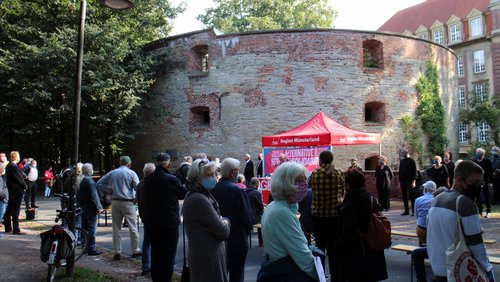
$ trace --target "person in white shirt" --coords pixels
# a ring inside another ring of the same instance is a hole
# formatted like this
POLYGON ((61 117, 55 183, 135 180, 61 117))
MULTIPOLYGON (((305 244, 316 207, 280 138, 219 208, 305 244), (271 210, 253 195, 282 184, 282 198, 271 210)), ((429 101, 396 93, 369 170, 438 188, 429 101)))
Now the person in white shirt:
POLYGON ((40 207, 36 204, 36 199, 35 199, 37 188, 37 184, 36 182, 38 178, 37 160, 32 159, 27 165, 25 168, 27 175, 26 183, 28 188, 27 189, 25 193, 24 199, 26 207, 26 209, 32 208, 36 208, 40 207))

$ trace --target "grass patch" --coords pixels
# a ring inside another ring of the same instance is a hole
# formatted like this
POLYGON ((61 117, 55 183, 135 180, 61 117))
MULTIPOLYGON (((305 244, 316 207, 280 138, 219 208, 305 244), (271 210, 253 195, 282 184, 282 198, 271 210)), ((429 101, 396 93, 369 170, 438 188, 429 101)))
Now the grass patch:
POLYGON ((115 282, 119 281, 119 280, 111 276, 104 274, 88 269, 80 267, 75 267, 75 271, 73 279, 66 277, 66 267, 62 267, 57 270, 56 277, 56 281, 69 282, 75 281, 84 282, 95 282, 104 281, 115 282))

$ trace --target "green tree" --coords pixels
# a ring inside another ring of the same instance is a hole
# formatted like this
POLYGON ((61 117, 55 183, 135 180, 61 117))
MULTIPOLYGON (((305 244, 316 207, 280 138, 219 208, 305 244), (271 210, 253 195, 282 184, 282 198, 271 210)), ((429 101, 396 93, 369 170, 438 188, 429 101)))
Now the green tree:
POLYGON ((226 33, 238 33, 248 31, 278 29, 309 28, 333 28, 333 22, 337 13, 332 9, 327 0, 221 0, 214 0, 215 7, 206 9, 205 14, 200 15, 196 18, 207 26, 216 28, 226 33))
MULTIPOLYGON (((75 75, 80 1, 68 0, 47 1, 43 0, 20 1, 14 0, 2 0, 0 4, 0 87, 0 117, 3 121, 0 125, 0 150, 20 149, 24 153, 41 159, 54 158, 60 160, 69 156, 70 148, 75 75)), ((103 159, 107 170, 111 168, 114 153, 119 152, 124 139, 134 136, 129 130, 130 119, 136 120, 136 113, 141 101, 153 82, 154 74, 152 69, 153 55, 144 53, 142 46, 146 43, 164 36, 172 29, 168 21, 183 10, 183 6, 173 7, 169 1, 159 0, 136 1, 134 10, 114 11, 100 7, 97 0, 88 0, 85 31, 80 144, 82 159, 98 163, 103 159)))
MULTIPOLYGON (((500 144, 500 95, 495 95, 490 99, 479 99, 473 95, 469 95, 469 97, 475 97, 469 100, 469 108, 461 110, 460 114, 460 118, 461 122, 465 123, 469 123, 476 124, 481 122, 485 122, 488 124, 490 132, 489 136, 493 143, 494 144, 500 144)), ((476 144, 478 145, 489 145, 490 141, 489 139, 487 142, 481 143, 476 144)))
POLYGON ((448 143, 446 136, 445 115, 442 103, 439 94, 439 87, 437 67, 430 62, 426 62, 426 69, 423 75, 419 79, 416 85, 418 96, 417 118, 419 121, 422 129, 427 138, 428 151, 431 156, 442 154, 443 150, 448 143))

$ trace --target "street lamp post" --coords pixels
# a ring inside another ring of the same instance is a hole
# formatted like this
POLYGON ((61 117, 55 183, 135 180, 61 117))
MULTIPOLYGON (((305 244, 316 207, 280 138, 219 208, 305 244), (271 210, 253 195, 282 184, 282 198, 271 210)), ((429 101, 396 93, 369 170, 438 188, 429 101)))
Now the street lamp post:
MULTIPOLYGON (((72 148, 72 162, 74 169, 70 179, 71 179, 71 183, 69 191, 69 202, 68 204, 73 216, 71 218, 69 225, 71 231, 75 233, 75 224, 76 208, 75 204, 76 166, 78 162, 80 118, 81 98, 82 75, 83 61, 83 54, 84 36, 87 1, 85 0, 81 0, 80 5, 80 18, 78 36, 77 60, 75 86, 75 92, 73 114, 73 125, 72 148)), ((134 4, 128 0, 100 0, 101 5, 115 10, 121 10, 133 8, 134 4)), ((66 272, 67 276, 72 277, 74 276, 74 253, 67 259, 66 272)))

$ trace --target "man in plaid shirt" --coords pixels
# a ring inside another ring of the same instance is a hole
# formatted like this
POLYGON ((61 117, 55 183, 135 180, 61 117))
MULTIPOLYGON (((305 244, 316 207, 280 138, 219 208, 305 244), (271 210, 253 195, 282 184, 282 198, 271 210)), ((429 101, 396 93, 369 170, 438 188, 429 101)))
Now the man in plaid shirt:
POLYGON ((335 271, 334 244, 337 238, 338 229, 338 214, 335 208, 342 200, 345 190, 344 176, 340 169, 336 169, 333 163, 333 152, 326 150, 320 153, 319 158, 320 167, 315 170, 311 175, 309 179, 309 185, 312 189, 312 209, 313 222, 316 245, 319 249, 326 251, 329 259, 329 265, 331 277, 331 281, 337 281, 338 278, 335 271))

